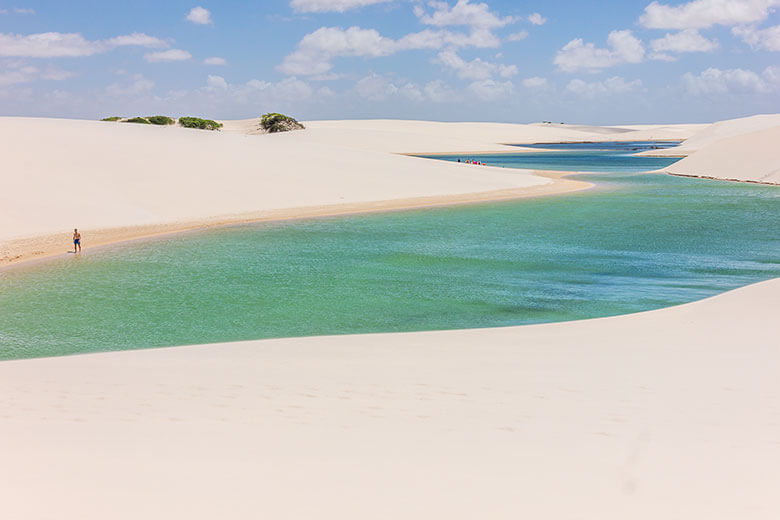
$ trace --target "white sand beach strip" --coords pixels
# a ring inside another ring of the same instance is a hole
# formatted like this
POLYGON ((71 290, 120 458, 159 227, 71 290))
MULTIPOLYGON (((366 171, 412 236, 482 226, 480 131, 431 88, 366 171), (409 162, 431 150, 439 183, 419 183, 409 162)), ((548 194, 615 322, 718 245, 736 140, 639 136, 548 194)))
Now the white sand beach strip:
POLYGON ((776 519, 780 508, 780 393, 776 311, 780 308, 780 280, 773 280, 679 307, 621 317, 515 328, 272 340, 19 361, 0 362, 0 517, 9 520, 46 519, 102 520, 252 518, 295 519, 518 519, 776 519))

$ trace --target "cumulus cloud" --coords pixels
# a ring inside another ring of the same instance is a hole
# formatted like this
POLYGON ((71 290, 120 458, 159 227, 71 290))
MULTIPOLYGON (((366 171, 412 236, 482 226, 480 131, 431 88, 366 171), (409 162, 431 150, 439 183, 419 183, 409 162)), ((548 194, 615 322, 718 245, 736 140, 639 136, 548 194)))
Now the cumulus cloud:
POLYGON ((169 50, 145 54, 144 59, 148 62, 152 63, 161 62, 168 62, 189 60, 192 56, 189 52, 179 49, 169 49, 169 50))
POLYGON ((624 63, 639 63, 644 59, 645 51, 642 42, 634 36, 631 30, 623 30, 619 31, 612 31, 609 35, 607 41, 609 48, 598 48, 592 43, 585 43, 580 38, 572 40, 559 50, 554 59, 554 63, 563 71, 570 72, 582 69, 592 72, 597 72, 603 69, 624 63))
POLYGON ((297 49, 291 54, 286 56, 279 68, 283 73, 291 75, 323 75, 332 69, 331 59, 338 56, 367 56, 374 57, 390 55, 396 51, 396 41, 383 37, 375 29, 362 29, 358 27, 352 27, 347 29, 323 27, 305 36, 298 45, 297 49))
POLYGON ((763 29, 758 29, 754 26, 741 26, 732 28, 732 33, 740 38, 747 43, 754 49, 763 49, 771 51, 780 51, 780 25, 763 29))
POLYGON ((485 79, 483 80, 474 82, 469 85, 468 90, 478 98, 483 101, 493 101, 508 97, 514 93, 514 84, 510 81, 499 82, 492 79, 485 79))
POLYGON ((106 40, 105 42, 109 47, 122 46, 138 46, 150 48, 163 48, 168 46, 167 42, 161 39, 147 35, 143 33, 131 33, 133 34, 119 36, 106 40))
POLYGON ((203 60, 204 65, 209 65, 222 66, 227 65, 227 61, 224 58, 220 57, 208 57, 203 60))
POLYGON ((51 58, 58 57, 78 57, 89 56, 109 51, 116 47, 121 46, 166 47, 167 43, 160 39, 141 33, 119 36, 105 40, 88 40, 78 33, 67 33, 50 32, 26 35, 0 33, 0 56, 9 57, 51 58))
POLYGON ((423 85, 404 80, 395 80, 388 76, 372 73, 356 82, 354 92, 362 98, 377 102, 403 99, 415 102, 422 102, 445 103, 459 101, 460 97, 456 92, 443 82, 439 80, 433 81, 423 85))
POLYGON ((506 40, 510 42, 521 41, 525 39, 530 35, 527 31, 520 31, 520 32, 509 34, 506 39, 506 40))
POLYGON ((615 76, 602 81, 587 82, 580 79, 574 79, 567 85, 566 90, 583 97, 592 98, 614 94, 623 94, 643 89, 643 84, 640 80, 626 81, 623 77, 615 76))
POLYGON ((527 88, 533 88, 533 89, 546 87, 548 84, 547 78, 537 77, 531 77, 522 80, 522 85, 527 88))
POLYGON ((228 89, 228 83, 223 77, 215 75, 208 75, 206 85, 206 89, 217 90, 224 90, 228 89))
POLYGON ((106 89, 106 94, 113 97, 135 96, 148 93, 152 90, 155 84, 152 80, 148 79, 141 75, 134 75, 129 83, 117 83, 109 85, 106 89))
POLYGON ((210 11, 200 6, 192 8, 186 16, 185 19, 195 24, 200 25, 204 25, 213 24, 210 11))
POLYGON ((729 26, 750 24, 766 19, 772 7, 780 5, 780 0, 695 0, 676 6, 671 6, 654 1, 646 7, 638 22, 645 27, 659 29, 702 29, 711 27, 715 25, 724 25, 729 26))
POLYGON ((694 95, 704 95, 723 94, 736 92, 751 93, 768 93, 774 91, 780 84, 780 67, 769 67, 765 69, 761 75, 753 71, 739 68, 723 70, 716 68, 709 68, 697 75, 686 73, 682 79, 687 92, 694 95))
MULTIPOLYGON (((276 83, 254 79, 242 84, 233 84, 220 76, 208 75, 205 86, 193 92, 182 92, 179 97, 195 98, 195 104, 205 103, 206 99, 220 103, 247 106, 254 106, 258 104, 266 104, 297 102, 308 100, 315 94, 315 90, 307 83, 294 77, 288 78, 276 83)), ((321 89, 316 93, 325 95, 326 91, 321 89)))
POLYGON ((290 5, 296 12, 344 12, 348 10, 359 8, 372 5, 390 2, 392 0, 291 0, 290 5))
POLYGON ((355 92, 361 97, 373 101, 384 101, 396 97, 402 97, 412 101, 419 102, 425 100, 425 95, 421 87, 415 83, 406 81, 398 82, 394 81, 389 77, 372 73, 367 76, 359 80, 355 85, 355 92))
POLYGON ((469 61, 464 60, 453 50, 449 49, 439 53, 437 57, 436 62, 454 71, 460 78, 465 79, 483 80, 492 77, 495 73, 504 78, 512 77, 518 73, 517 67, 513 65, 508 66, 484 61, 479 58, 469 61))
POLYGON ((672 34, 666 34, 663 38, 656 39, 651 42, 651 48, 657 53, 674 52, 678 53, 699 52, 710 52, 714 50, 718 47, 717 41, 708 39, 700 35, 696 29, 687 29, 680 32, 672 34))
POLYGON ((496 29, 515 22, 517 18, 509 16, 502 17, 490 11, 488 5, 484 3, 471 4, 469 0, 458 0, 454 6, 450 6, 448 2, 440 1, 432 1, 428 4, 435 9, 430 15, 422 6, 416 5, 414 9, 415 14, 423 24, 443 27, 460 25, 483 29, 496 29))
POLYGON ((332 60, 337 57, 369 57, 373 58, 391 55, 403 50, 424 49, 440 50, 446 46, 460 47, 465 46, 484 47, 498 44, 493 41, 494 35, 477 32, 467 36, 444 30, 426 30, 406 35, 397 40, 380 35, 376 30, 353 27, 346 29, 335 27, 322 27, 312 33, 305 35, 294 52, 285 57, 278 70, 288 75, 303 76, 323 76, 333 68, 332 60))
POLYGON ((536 25, 543 25, 548 20, 539 13, 534 13, 528 16, 528 21, 533 24, 536 25))
POLYGON ((459 101, 461 97, 458 93, 441 80, 435 80, 424 85, 423 90, 426 99, 436 103, 450 103, 459 101))
POLYGON ((28 15, 33 15, 35 14, 35 10, 30 8, 15 8, 14 7, 13 12, 17 14, 28 15))
MULTIPOLYGON (((452 7, 448 2, 440 1, 431 1, 427 4, 434 9, 429 13, 420 4, 414 7, 415 14, 422 23, 437 27, 465 26, 470 28, 470 34, 467 41, 461 41, 463 36, 455 35, 453 44, 459 46, 496 47, 500 45, 500 39, 493 34, 493 30, 515 23, 518 19, 512 16, 503 17, 491 11, 486 3, 472 3, 468 0, 458 0, 452 7)), ((452 34, 445 31, 438 34, 453 36, 452 34)))
POLYGON ((33 82, 40 80, 47 80, 60 81, 68 78, 72 76, 70 72, 51 66, 44 68, 32 66, 20 61, 4 62, 0 73, 0 87, 33 82))

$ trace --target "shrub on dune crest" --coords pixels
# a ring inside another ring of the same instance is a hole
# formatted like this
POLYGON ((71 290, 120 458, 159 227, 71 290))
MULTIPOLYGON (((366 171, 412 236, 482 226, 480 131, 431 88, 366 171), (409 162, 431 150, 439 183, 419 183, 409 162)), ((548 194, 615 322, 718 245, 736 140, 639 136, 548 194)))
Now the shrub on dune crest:
POLYGON ((100 120, 102 121, 104 121, 113 122, 119 121, 123 118, 120 116, 110 116, 112 117, 107 117, 100 120))
POLYGON ((146 118, 151 124, 158 125, 169 125, 174 124, 175 120, 167 116, 156 115, 154 116, 149 116, 146 118))
POLYGON ((178 121, 180 126, 187 128, 192 128, 210 130, 217 130, 223 126, 222 124, 212 120, 203 119, 195 117, 185 116, 184 117, 180 117, 178 121))
POLYGON ((269 133, 276 133, 294 130, 300 130, 306 127, 293 118, 279 113, 267 113, 262 116, 260 126, 262 129, 269 133))
POLYGON ((130 123, 151 124, 146 118, 140 117, 135 117, 124 120, 120 122, 130 123))

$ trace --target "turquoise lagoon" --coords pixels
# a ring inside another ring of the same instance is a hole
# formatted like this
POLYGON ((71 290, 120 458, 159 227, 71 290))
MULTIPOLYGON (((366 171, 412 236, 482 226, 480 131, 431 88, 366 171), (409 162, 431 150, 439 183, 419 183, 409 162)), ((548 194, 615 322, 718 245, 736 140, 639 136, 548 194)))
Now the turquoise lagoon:
MULTIPOLYGON (((701 180, 621 171, 585 176, 598 187, 585 192, 516 201, 399 212, 238 226, 124 244, 0 271, 0 358, 7 359, 276 337, 502 326, 581 319, 637 312, 689 302, 780 275, 780 191, 776 187, 701 180)), ((483 156, 487 163, 513 166, 502 156, 483 156)), ((593 151, 585 152, 579 162, 593 164, 593 151)))

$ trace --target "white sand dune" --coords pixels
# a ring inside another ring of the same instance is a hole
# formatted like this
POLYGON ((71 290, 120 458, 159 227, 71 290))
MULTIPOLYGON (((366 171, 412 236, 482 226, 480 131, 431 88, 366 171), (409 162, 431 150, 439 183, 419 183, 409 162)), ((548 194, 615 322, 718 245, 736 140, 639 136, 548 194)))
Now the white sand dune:
POLYGON ((766 114, 724 121, 712 124, 690 136, 679 146, 667 149, 649 151, 638 154, 644 156, 679 156, 684 158, 663 171, 674 174, 725 180, 780 184, 780 156, 777 152, 777 145, 780 134, 780 114, 766 114))
POLYGON ((719 138, 708 144, 700 143, 702 147, 687 157, 665 169, 668 173, 728 180, 780 184, 780 153, 777 148, 780 141, 780 115, 776 126, 719 138))
POLYGON ((780 510, 780 394, 777 331, 780 278, 679 307, 627 316, 557 324, 480 330, 287 339, 6 362, 0 364, 0 517, 8 520, 45 518, 91 520, 254 518, 293 519, 519 519, 776 519, 780 510))
POLYGON ((709 125, 700 131, 695 133, 674 150, 684 155, 688 155, 727 138, 773 128, 780 127, 780 114, 763 114, 749 117, 723 121, 709 125))

